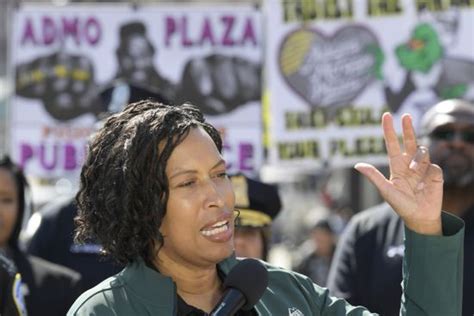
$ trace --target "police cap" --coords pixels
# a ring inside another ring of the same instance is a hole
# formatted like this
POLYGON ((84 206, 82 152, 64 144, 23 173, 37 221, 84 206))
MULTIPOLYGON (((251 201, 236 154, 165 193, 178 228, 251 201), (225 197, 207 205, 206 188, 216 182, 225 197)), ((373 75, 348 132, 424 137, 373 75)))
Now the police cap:
POLYGON ((234 189, 236 200, 235 206, 240 212, 239 216, 236 220, 236 226, 244 227, 263 227, 269 225, 279 212, 281 208, 281 200, 277 188, 275 186, 251 179, 242 174, 238 174, 230 177, 234 189))

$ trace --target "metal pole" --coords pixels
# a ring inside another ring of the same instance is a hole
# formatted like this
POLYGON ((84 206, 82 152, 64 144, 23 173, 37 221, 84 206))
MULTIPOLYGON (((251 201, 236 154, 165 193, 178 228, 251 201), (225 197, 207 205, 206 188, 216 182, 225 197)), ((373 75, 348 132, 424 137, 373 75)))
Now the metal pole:
POLYGON ((15 0, 6 0, 6 6, 4 12, 7 14, 4 18, 5 27, 4 28, 6 34, 5 41, 5 46, 4 50, 5 54, 5 81, 6 85, 5 114, 5 126, 4 124, 5 131, 4 135, 5 135, 4 147, 3 151, 11 154, 11 129, 14 128, 11 124, 11 108, 12 100, 14 89, 14 69, 11 58, 12 54, 11 53, 13 37, 13 22, 14 20, 13 15, 19 5, 19 1, 15 0))

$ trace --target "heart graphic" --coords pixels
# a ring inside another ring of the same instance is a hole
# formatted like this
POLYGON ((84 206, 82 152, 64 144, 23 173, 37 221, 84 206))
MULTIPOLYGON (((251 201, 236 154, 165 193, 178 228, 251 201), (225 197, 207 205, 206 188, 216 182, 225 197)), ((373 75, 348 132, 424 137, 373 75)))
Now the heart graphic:
POLYGON ((281 73, 288 85, 314 108, 325 108, 334 110, 342 106, 346 106, 376 78, 381 65, 382 53, 377 39, 371 31, 361 25, 352 25, 343 27, 336 31, 333 36, 328 37, 318 30, 303 27, 289 33, 282 42, 279 52, 279 65, 281 73))

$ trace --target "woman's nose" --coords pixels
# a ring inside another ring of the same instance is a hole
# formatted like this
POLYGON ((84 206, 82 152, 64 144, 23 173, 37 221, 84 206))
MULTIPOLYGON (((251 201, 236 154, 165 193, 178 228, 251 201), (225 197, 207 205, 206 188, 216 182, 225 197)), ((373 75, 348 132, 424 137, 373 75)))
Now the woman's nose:
POLYGON ((224 202, 224 193, 222 192, 222 188, 221 188, 211 179, 207 181, 206 188, 206 206, 209 207, 223 207, 225 203, 224 202))

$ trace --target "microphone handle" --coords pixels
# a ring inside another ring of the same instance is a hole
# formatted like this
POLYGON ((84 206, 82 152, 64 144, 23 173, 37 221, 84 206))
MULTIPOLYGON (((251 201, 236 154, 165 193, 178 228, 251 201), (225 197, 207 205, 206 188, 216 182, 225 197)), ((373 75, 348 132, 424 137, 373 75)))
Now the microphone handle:
POLYGON ((245 303, 245 298, 243 294, 239 290, 232 288, 228 288, 224 294, 221 300, 214 308, 209 315, 212 316, 231 316, 235 314, 245 303))

